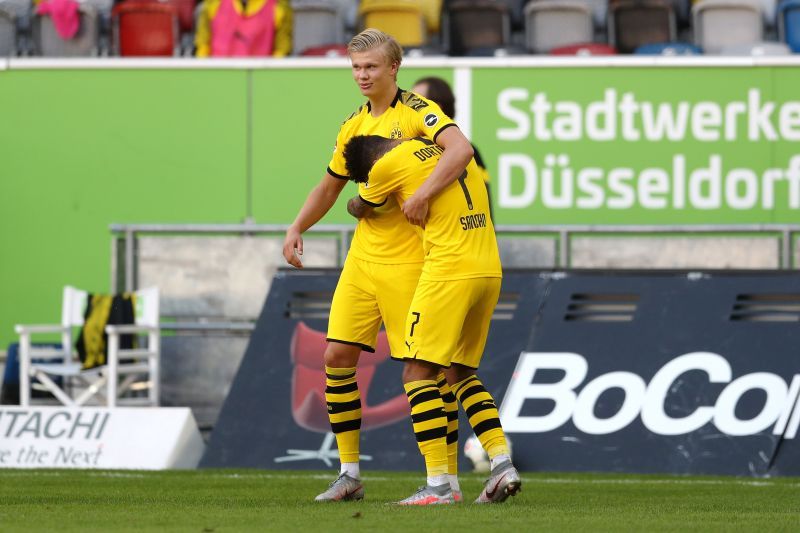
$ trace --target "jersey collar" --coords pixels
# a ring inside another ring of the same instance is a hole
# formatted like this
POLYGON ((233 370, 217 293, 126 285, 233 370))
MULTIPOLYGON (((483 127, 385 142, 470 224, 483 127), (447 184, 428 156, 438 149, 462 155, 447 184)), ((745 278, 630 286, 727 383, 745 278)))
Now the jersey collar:
MULTIPOLYGON (((390 105, 393 109, 400 100, 403 91, 402 89, 398 87, 398 89, 394 98, 390 105)), ((368 113, 371 113, 371 102, 368 100, 366 104, 366 108, 368 113)))

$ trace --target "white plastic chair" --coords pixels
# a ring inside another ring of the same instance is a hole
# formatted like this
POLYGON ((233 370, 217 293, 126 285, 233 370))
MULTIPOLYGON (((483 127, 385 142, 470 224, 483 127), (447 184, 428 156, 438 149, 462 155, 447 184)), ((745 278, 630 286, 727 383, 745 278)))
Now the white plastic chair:
POLYGON ((701 47, 706 54, 719 54, 726 46, 754 44, 763 41, 763 24, 760 4, 755 0, 703 0, 693 5, 692 12, 695 44, 701 47))
POLYGON ((293 53, 298 56, 306 49, 311 47, 344 42, 344 20, 338 4, 331 0, 294 0, 292 4, 293 14, 293 53))
POLYGON ((591 6, 584 0, 538 0, 529 3, 524 7, 525 21, 525 38, 526 48, 533 53, 545 53, 554 48, 574 44, 592 42, 594 33, 591 6))
POLYGON ((106 365, 84 370, 73 347, 73 328, 82 326, 89 293, 67 285, 63 291, 61 325, 17 325, 14 330, 20 335, 20 406, 29 406, 31 402, 31 387, 34 382, 38 382, 64 405, 75 407, 84 405, 93 400, 100 405, 111 407, 122 405, 159 405, 159 362, 160 356, 159 295, 157 287, 135 291, 135 325, 106 325, 105 330, 108 336, 108 352, 106 365), (55 334, 61 334, 61 348, 32 346, 33 334, 55 334), (146 348, 121 349, 119 340, 122 334, 132 334, 147 338, 146 348), (147 396, 127 397, 122 396, 143 380, 142 375, 146 375, 147 396), (61 387, 55 382, 59 376, 63 381, 61 387))

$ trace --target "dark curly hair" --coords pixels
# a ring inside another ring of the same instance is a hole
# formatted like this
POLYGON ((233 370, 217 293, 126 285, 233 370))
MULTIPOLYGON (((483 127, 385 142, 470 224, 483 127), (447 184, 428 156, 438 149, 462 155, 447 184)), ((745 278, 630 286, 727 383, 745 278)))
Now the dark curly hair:
POLYGON ((343 153, 345 160, 345 164, 349 179, 357 183, 366 183, 368 180, 368 175, 378 158, 390 149, 393 142, 392 140, 376 135, 359 135, 351 138, 345 146, 343 153))

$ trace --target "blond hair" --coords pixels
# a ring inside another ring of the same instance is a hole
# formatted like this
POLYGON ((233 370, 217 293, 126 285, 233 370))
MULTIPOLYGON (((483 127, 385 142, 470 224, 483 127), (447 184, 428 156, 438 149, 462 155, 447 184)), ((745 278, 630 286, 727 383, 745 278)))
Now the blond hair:
POLYGON ((380 30, 372 28, 368 28, 353 37, 347 47, 348 54, 355 52, 362 52, 378 48, 380 47, 385 57, 392 63, 396 63, 398 67, 401 63, 403 54, 402 48, 394 38, 380 30))

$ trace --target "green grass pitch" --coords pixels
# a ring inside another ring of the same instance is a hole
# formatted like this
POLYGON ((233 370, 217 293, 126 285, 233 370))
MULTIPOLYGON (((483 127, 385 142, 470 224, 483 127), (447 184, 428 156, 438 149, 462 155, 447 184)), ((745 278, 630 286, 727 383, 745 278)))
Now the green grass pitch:
MULTIPOLYGON (((499 506, 465 504, 418 508, 395 507, 391 502, 411 494, 423 481, 422 475, 409 472, 364 472, 366 499, 361 502, 318 504, 312 502, 314 495, 326 488, 334 472, 307 472, 244 470, 238 471, 218 470, 147 472, 132 471, 4 470, 0 472, 0 532, 30 531, 181 531, 206 533, 236 531, 344 531, 414 532, 509 531, 800 531, 800 478, 749 479, 745 478, 648 476, 639 475, 523 473, 523 492, 499 506)), ((471 473, 460 475, 465 499, 473 500, 482 487, 483 478, 471 473)))

